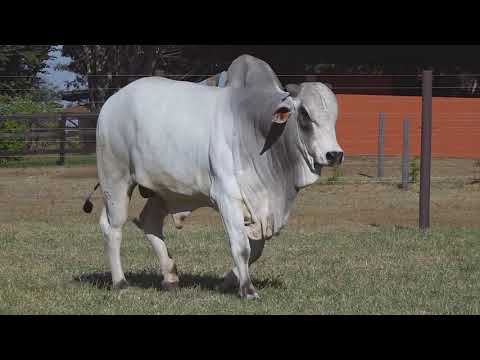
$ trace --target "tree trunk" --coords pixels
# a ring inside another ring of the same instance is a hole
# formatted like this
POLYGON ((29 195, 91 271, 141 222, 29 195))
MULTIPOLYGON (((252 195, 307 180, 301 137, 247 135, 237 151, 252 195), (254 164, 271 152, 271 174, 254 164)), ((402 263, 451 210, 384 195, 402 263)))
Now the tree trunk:
POLYGON ((145 46, 143 46, 144 50, 143 72, 143 74, 148 75, 152 75, 154 74, 155 66, 155 59, 154 55, 155 51, 155 46, 149 45, 145 46))
POLYGON ((89 103, 90 111, 95 112, 97 111, 96 106, 96 98, 95 94, 96 84, 96 77, 91 75, 96 75, 95 66, 95 57, 93 53, 94 49, 90 48, 89 45, 84 46, 87 75, 88 90, 89 96, 89 103))
POLYGON ((128 58, 128 74, 130 75, 128 78, 128 82, 130 83, 134 81, 138 78, 138 69, 140 69, 140 66, 135 62, 138 61, 138 51, 135 45, 130 45, 132 46, 128 46, 128 52, 127 50, 128 58))

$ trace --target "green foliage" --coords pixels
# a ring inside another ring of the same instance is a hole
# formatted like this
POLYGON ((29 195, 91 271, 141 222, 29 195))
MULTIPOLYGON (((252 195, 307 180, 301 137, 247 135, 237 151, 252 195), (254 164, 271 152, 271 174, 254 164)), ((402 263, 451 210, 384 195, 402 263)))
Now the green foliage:
MULTIPOLYGON (((27 130, 27 125, 19 121, 9 120, 0 123, 0 130, 2 135, 6 135, 10 136, 9 138, 0 140, 0 152, 11 152, 18 153, 23 151, 26 147, 25 138, 24 134, 27 130)), ((18 157, 11 157, 7 156, 0 156, 0 165, 4 165, 11 161, 17 161, 21 159, 18 157)))
POLYGON ((0 114, 2 115, 25 114, 29 114, 51 112, 55 112, 60 111, 61 107, 52 101, 39 101, 37 97, 31 95, 23 96, 9 97, 11 96, 0 96, 0 114))
POLYGON ((8 95, 10 96, 23 95, 30 92, 30 89, 34 89, 39 88, 42 84, 42 80, 37 76, 44 71, 47 66, 46 61, 51 58, 50 53, 54 46, 49 45, 0 45, 0 85, 1 95, 8 95))
POLYGON ((415 184, 416 183, 419 181, 420 167, 420 158, 421 157, 417 156, 410 161, 409 166, 409 174, 410 182, 415 184))
POLYGON ((30 98, 32 100, 38 104, 44 103, 48 106, 53 105, 53 102, 62 100, 61 92, 58 88, 50 86, 46 87, 42 87, 38 89, 37 89, 31 93, 30 98))
MULTIPOLYGON (((0 114, 3 116, 7 115, 20 114, 50 113, 58 111, 62 109, 56 104, 52 102, 36 101, 31 96, 19 97, 0 96, 0 114)), ((6 119, 0 122, 0 152, 20 153, 28 148, 26 141, 25 133, 29 130, 30 126, 23 120, 6 119)), ((4 165, 13 161, 19 161, 21 157, 8 155, 0 156, 0 165, 4 165)), ((46 124, 46 127, 55 127, 55 124, 46 124)))
MULTIPOLYGON (((51 59, 50 52, 54 48, 50 45, 0 45, 0 115, 27 114, 55 111, 58 107, 51 101, 58 97, 54 89, 41 89, 42 81, 38 76, 47 68, 46 60, 51 59)), ((8 120, 0 122, 1 139, 0 144, 0 152, 20 152, 26 148, 24 133, 28 130, 28 125, 23 121, 8 120)), ((4 164, 10 161, 18 160, 18 157, 0 156, 0 163, 4 164)))

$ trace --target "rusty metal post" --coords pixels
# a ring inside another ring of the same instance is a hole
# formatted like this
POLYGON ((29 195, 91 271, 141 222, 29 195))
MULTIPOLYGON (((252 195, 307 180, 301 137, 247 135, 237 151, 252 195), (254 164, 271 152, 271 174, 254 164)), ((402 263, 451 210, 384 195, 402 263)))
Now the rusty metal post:
POLYGON ((428 70, 424 70, 422 78, 422 117, 421 140, 421 154, 420 177, 420 188, 419 211, 419 228, 423 230, 430 228, 430 187, 431 165, 431 149, 432 127, 432 71, 428 70))
POLYGON ((379 115, 378 130, 378 138, 377 159, 377 177, 381 179, 384 175, 384 113, 380 113, 379 115))
POLYGON ((409 173, 408 174, 409 158, 409 121, 407 117, 405 117, 403 121, 403 140, 402 163, 402 186, 403 190, 408 190, 408 185, 409 181, 408 177, 409 173))

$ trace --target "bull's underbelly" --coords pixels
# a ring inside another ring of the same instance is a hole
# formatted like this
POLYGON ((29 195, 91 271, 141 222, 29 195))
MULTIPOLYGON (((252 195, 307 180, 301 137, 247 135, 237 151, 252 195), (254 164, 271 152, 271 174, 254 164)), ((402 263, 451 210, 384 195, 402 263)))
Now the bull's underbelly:
POLYGON ((201 207, 211 206, 209 192, 209 188, 201 181, 193 176, 188 176, 176 177, 171 174, 164 171, 163 172, 158 170, 154 172, 149 171, 139 168, 132 174, 135 182, 139 185, 142 196, 147 198, 155 196, 160 197, 163 201, 167 210, 171 213, 187 211, 192 211, 201 207))
POLYGON ((175 193, 167 191, 163 191, 159 192, 156 192, 155 195, 161 198, 165 204, 165 208, 169 213, 190 212, 202 207, 212 207, 212 204, 209 198, 204 196, 203 194, 197 194, 190 196, 186 196, 182 194, 175 193))

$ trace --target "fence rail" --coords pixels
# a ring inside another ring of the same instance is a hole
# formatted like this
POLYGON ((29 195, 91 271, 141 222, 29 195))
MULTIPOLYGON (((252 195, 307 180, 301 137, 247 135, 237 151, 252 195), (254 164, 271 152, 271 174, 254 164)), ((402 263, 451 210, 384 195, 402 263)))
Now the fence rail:
POLYGON ((29 155, 58 154, 58 164, 63 165, 65 161, 65 155, 69 154, 90 154, 95 152, 96 132, 96 125, 98 117, 98 113, 71 113, 66 112, 60 113, 19 114, 9 115, 0 115, 0 154, 0 158, 18 157, 29 155), (1 126, 8 120, 25 125, 27 129, 23 130, 20 128, 6 128, 1 126), (15 150, 10 150, 12 146, 15 150))

